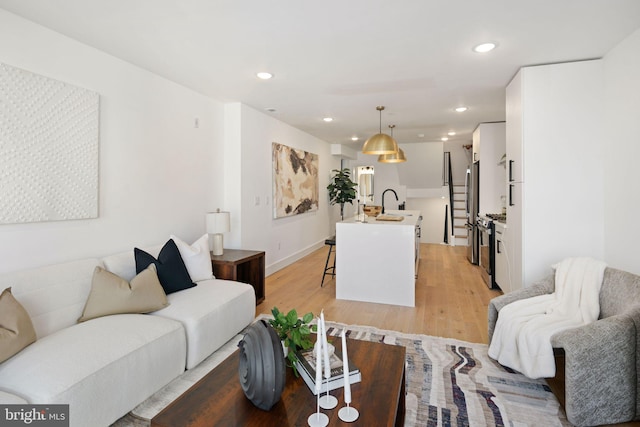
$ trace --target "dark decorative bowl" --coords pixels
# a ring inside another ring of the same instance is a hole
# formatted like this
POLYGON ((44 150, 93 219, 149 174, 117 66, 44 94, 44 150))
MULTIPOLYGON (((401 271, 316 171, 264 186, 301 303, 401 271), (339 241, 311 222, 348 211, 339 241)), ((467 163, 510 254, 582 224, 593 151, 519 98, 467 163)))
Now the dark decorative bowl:
POLYGON ((282 344, 277 334, 271 325, 266 320, 260 320, 249 327, 244 337, 238 345, 240 349, 239 374, 240 383, 246 397, 257 407, 268 412, 279 400, 285 385, 286 375, 286 368, 282 344))

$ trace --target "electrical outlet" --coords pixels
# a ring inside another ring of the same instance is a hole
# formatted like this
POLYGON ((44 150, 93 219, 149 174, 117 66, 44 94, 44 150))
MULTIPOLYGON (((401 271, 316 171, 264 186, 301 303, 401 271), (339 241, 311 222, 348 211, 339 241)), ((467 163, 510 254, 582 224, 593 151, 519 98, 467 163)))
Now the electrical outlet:
POLYGON ((259 206, 260 204, 260 198, 259 196, 255 196, 255 202, 254 200, 255 206, 259 206))

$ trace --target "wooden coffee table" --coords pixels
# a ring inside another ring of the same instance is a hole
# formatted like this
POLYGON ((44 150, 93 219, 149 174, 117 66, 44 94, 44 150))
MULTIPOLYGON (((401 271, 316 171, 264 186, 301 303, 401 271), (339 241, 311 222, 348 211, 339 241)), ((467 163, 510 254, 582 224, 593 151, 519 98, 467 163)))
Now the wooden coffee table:
MULTIPOLYGON (((285 388, 279 402, 269 411, 260 410, 247 399, 241 388, 238 374, 239 354, 237 350, 218 366, 151 420, 151 427, 272 426, 306 426, 308 416, 316 412, 316 399, 302 379, 294 376, 292 369, 288 368, 285 388)), ((343 388, 329 392, 338 398, 338 406, 331 410, 320 410, 329 417, 329 426, 404 426, 405 406, 405 347, 348 339, 348 358, 361 369, 362 381, 352 385, 352 406, 359 410, 361 416, 353 423, 343 423, 338 416, 338 410, 344 405, 343 388)), ((334 338, 334 345, 339 346, 341 341, 334 338)))

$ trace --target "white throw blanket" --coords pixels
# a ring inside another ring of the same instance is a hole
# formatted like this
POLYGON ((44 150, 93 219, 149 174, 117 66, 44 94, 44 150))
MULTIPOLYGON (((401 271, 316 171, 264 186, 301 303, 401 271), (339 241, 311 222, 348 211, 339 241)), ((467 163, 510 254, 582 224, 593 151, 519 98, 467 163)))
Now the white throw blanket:
POLYGON ((585 325, 599 319, 599 295, 606 263, 588 258, 569 258, 556 265, 555 282, 555 293, 548 294, 516 301, 503 307, 500 311, 488 353, 494 359, 504 366, 517 370, 530 378, 549 378, 555 376, 555 364, 551 342, 551 337, 557 332, 585 325))

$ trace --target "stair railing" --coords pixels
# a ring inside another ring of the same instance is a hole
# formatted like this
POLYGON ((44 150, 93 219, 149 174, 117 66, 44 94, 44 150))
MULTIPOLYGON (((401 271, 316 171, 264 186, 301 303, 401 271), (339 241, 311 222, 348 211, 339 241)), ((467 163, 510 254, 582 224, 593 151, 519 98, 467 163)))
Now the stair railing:
POLYGON ((449 243, 449 239, 448 222, 448 209, 445 205, 445 215, 444 234, 444 243, 447 244, 449 243))
POLYGON ((444 231, 445 229, 444 243, 448 243, 449 237, 449 220, 452 234, 454 230, 454 217, 453 213, 454 193, 451 160, 451 152, 443 152, 442 184, 443 186, 448 185, 449 193, 449 203, 448 210, 445 211, 445 222, 444 231))

